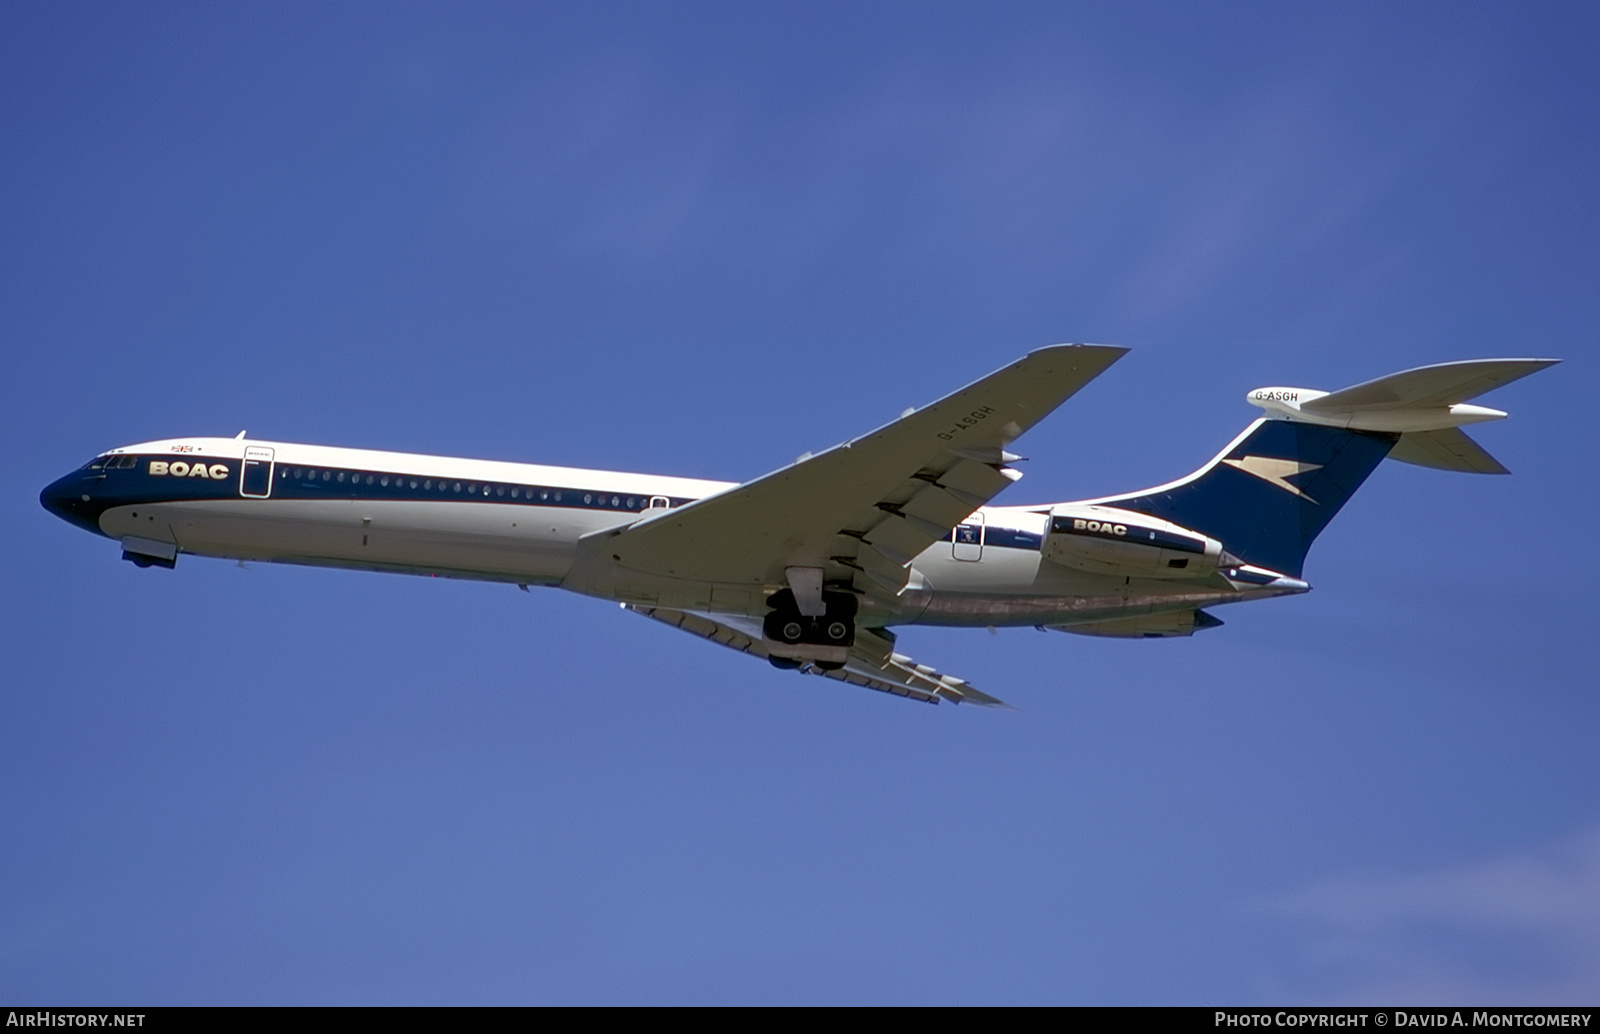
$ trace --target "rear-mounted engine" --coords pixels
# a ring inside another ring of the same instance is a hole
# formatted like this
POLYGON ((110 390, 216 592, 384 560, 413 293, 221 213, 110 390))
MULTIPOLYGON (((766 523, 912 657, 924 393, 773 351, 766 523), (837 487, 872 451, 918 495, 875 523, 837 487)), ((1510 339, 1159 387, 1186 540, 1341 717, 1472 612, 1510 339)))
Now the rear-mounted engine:
POLYGON ((1220 541, 1181 526, 1139 513, 1100 506, 1068 505, 1053 507, 1042 549, 1046 559, 1080 570, 1119 576, 1167 579, 1190 579, 1214 574, 1220 564, 1239 562, 1226 555, 1220 541))

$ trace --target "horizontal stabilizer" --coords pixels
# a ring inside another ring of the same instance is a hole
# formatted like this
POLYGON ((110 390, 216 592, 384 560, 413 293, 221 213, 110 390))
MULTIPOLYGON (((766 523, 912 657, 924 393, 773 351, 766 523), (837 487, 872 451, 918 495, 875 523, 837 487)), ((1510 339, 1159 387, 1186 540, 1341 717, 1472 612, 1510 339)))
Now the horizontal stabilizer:
POLYGON ((1389 458, 1416 465, 1450 471, 1490 474, 1507 474, 1511 472, 1459 428, 1448 428, 1440 430, 1404 433, 1389 454, 1389 458))
MULTIPOLYGON (((1333 392, 1291 387, 1258 388, 1246 395, 1248 401, 1281 420, 1300 421, 1356 431, 1396 435, 1438 431, 1505 418, 1506 412, 1464 402, 1470 399, 1555 364, 1559 360, 1537 359, 1485 359, 1438 364, 1407 370, 1333 392)), ((1424 444, 1415 454, 1439 452, 1424 444)), ((1478 470, 1477 466, 1450 466, 1445 469, 1478 470)))
POLYGON ((1558 360, 1524 358, 1459 361, 1426 366, 1390 375, 1340 390, 1302 403, 1301 411, 1332 413, 1379 409, 1446 407, 1463 402, 1555 364, 1558 360))

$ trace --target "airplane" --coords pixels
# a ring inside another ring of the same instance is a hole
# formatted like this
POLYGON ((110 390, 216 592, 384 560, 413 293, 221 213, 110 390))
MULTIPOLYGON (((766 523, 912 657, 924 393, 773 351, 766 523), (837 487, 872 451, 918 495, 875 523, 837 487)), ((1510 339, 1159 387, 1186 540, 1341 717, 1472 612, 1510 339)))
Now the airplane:
POLYGON ((120 543, 123 558, 141 567, 174 568, 180 554, 556 587, 594 597, 785 668, 921 701, 1006 706, 994 697, 897 651, 895 626, 1031 626, 1092 636, 1178 638, 1222 625, 1206 608, 1307 592, 1303 563, 1313 540, 1385 457, 1439 469, 1490 474, 1509 472, 1460 428, 1508 415, 1466 401, 1556 363, 1548 359, 1487 359, 1423 366, 1332 392, 1290 387, 1257 388, 1245 398, 1264 412, 1209 462, 1184 478, 1139 492, 1071 502, 996 507, 991 501, 1020 477, 1011 444, 1126 353, 1120 346, 1072 344, 1046 347, 876 430, 743 483, 262 441, 236 436, 165 439, 111 449, 42 490, 41 505, 61 519, 120 543))

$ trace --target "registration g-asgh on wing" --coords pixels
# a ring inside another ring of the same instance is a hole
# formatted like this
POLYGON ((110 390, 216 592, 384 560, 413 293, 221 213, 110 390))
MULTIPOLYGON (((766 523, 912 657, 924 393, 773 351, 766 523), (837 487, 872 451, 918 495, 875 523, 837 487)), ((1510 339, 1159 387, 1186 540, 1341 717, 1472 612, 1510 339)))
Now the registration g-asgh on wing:
POLYGON ((1097 344, 1047 347, 882 428, 743 484, 254 440, 201 437, 154 441, 112 449, 45 488, 40 501, 62 519, 120 543, 123 558, 143 567, 174 567, 180 554, 557 587, 596 597, 771 664, 921 701, 1001 704, 968 683, 898 652, 895 626, 1033 626, 1093 636, 1183 637, 1221 624, 1210 607, 1307 592, 1302 566, 1312 542, 1384 457, 1452 471, 1507 473, 1461 426, 1507 415, 1466 401, 1554 363, 1544 359, 1491 359, 1428 365, 1332 392, 1273 386, 1246 394, 1264 413, 1199 471, 1160 487, 1107 498, 1031 505, 990 505, 1018 477, 1012 443, 1126 352, 1097 344))

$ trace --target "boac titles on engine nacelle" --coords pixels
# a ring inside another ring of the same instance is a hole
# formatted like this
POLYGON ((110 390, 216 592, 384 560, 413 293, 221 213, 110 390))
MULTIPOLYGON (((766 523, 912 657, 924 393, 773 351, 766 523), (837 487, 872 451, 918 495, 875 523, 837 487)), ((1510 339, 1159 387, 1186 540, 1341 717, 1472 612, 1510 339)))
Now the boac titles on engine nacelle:
POLYGON ((1078 504, 1053 507, 1042 550, 1045 558, 1081 570, 1118 576, 1169 579, 1185 579, 1209 576, 1221 566, 1241 562, 1225 553, 1221 541, 1164 520, 1139 513, 1109 507, 1078 504))

